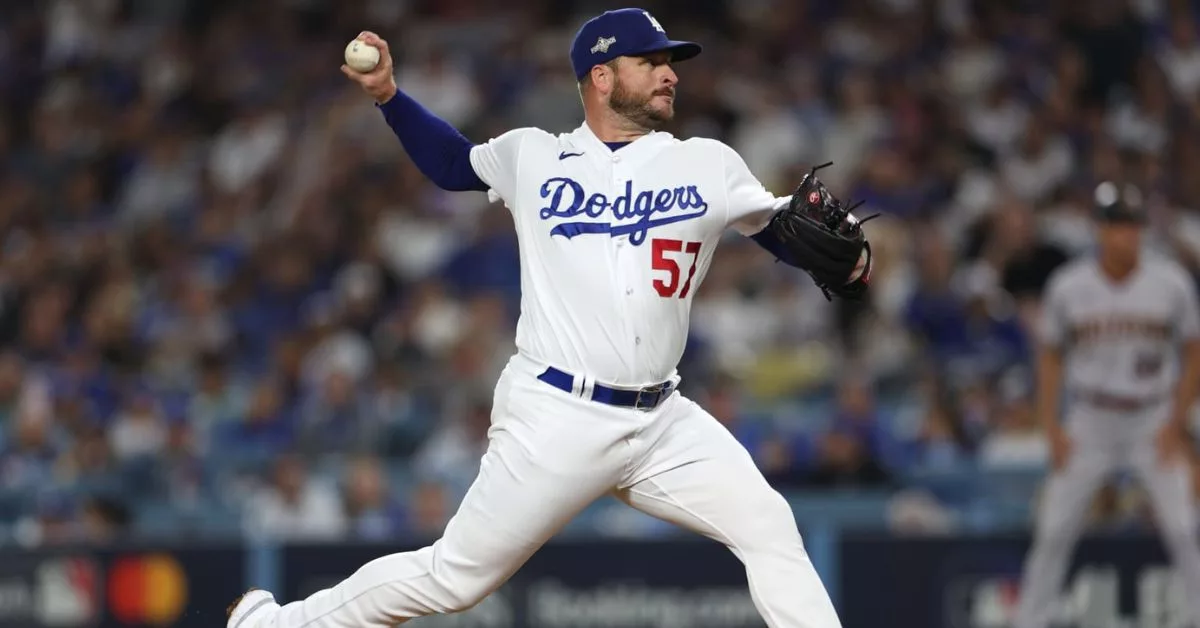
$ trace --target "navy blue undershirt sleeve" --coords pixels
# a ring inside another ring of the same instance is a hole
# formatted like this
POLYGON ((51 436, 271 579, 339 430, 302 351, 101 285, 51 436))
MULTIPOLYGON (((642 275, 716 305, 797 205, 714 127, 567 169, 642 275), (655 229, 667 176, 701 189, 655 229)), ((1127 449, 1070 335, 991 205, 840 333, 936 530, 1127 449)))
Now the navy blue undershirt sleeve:
POLYGON ((749 237, 754 242, 769 252, 779 260, 791 266, 799 267, 788 258, 788 251, 776 235, 771 231, 769 227, 763 227, 765 228, 749 237))
POLYGON ((438 187, 448 191, 487 191, 491 187, 480 179, 470 162, 470 152, 474 145, 449 123, 439 118, 419 103, 398 89, 395 95, 383 105, 377 105, 392 130, 418 169, 438 187))

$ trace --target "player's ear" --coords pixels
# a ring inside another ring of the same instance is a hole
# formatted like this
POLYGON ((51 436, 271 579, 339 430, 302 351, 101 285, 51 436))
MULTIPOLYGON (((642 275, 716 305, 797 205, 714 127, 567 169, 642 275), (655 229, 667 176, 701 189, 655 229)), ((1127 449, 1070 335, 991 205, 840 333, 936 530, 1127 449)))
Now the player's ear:
POLYGON ((604 94, 611 90, 614 78, 614 69, 608 64, 601 64, 592 67, 590 75, 592 85, 604 94))

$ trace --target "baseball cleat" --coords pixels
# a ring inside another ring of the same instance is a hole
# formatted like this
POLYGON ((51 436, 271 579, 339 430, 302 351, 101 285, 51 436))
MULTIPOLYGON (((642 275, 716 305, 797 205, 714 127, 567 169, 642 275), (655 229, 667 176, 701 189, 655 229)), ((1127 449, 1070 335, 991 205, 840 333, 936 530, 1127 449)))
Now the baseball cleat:
POLYGON ((227 628, 267 628, 266 620, 281 607, 276 603, 272 594, 264 590, 251 588, 231 604, 227 610, 227 628))

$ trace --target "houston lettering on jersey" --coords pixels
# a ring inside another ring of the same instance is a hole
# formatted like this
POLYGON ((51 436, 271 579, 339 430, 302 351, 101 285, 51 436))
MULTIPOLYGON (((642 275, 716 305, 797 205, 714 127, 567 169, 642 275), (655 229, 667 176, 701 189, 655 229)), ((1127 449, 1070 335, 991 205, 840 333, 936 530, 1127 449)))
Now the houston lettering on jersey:
POLYGON ((547 221, 557 218, 587 218, 588 220, 561 221, 552 227, 550 234, 571 238, 580 234, 607 233, 612 237, 629 234, 629 241, 633 246, 642 243, 651 229, 678 222, 695 219, 705 215, 709 206, 695 184, 655 190, 642 190, 635 194, 632 181, 627 181, 623 193, 612 200, 603 193, 588 193, 579 182, 567 177, 555 177, 547 180, 541 185, 539 192, 542 199, 549 199, 549 205, 540 208, 539 218, 547 221), (599 221, 607 212, 616 222, 599 221), (626 222, 635 217, 637 222, 626 222))
POLYGON ((1168 322, 1158 318, 1151 318, 1112 315, 1078 321, 1069 327, 1069 336, 1073 343, 1084 344, 1114 340, 1133 339, 1156 341, 1166 341, 1172 337, 1172 327, 1168 322))

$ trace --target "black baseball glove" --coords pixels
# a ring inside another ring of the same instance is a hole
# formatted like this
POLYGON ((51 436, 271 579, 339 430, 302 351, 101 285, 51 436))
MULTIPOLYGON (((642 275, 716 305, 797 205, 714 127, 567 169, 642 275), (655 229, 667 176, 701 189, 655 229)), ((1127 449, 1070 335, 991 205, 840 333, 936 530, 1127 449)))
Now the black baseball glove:
POLYGON ((783 261, 808 272, 829 300, 835 295, 846 299, 861 300, 867 291, 871 269, 871 256, 870 247, 861 228, 862 224, 878 215, 859 220, 850 213, 859 205, 844 206, 815 175, 818 170, 833 164, 827 163, 813 168, 802 180, 794 192, 788 207, 775 213, 766 228, 779 240, 777 250, 787 257, 783 261), (865 252, 865 263, 859 276, 850 280, 865 252))

